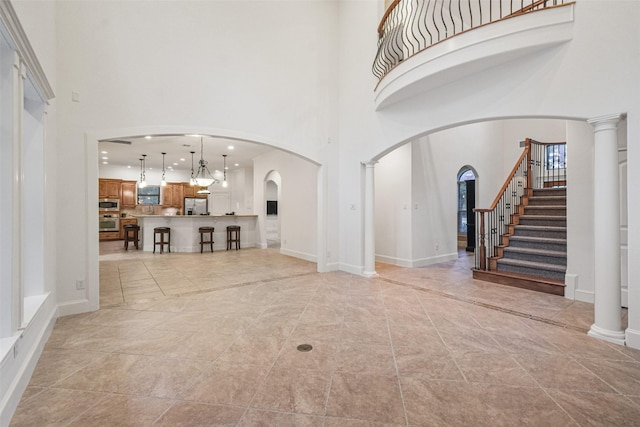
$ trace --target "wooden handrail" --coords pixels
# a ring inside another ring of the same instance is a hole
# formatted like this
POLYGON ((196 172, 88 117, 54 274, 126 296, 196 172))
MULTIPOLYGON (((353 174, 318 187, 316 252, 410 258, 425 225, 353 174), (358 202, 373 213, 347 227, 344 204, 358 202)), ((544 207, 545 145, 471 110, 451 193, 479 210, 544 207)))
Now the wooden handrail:
POLYGON ((539 0, 529 5, 525 6, 519 10, 512 13, 504 17, 506 18, 508 17, 515 16, 526 13, 543 4, 549 1, 550 0, 539 0))
POLYGON ((515 175, 521 163, 530 152, 530 141, 531 140, 527 139, 527 145, 519 158, 516 163, 511 172, 498 192, 497 195, 490 208, 482 208, 474 209, 474 212, 489 212, 494 210, 498 203, 504 192, 507 188, 512 179, 515 175))
POLYGON ((387 9, 384 14, 378 26, 377 31, 380 39, 383 35, 383 27, 385 22, 389 15, 394 9, 401 0, 394 0, 387 9))

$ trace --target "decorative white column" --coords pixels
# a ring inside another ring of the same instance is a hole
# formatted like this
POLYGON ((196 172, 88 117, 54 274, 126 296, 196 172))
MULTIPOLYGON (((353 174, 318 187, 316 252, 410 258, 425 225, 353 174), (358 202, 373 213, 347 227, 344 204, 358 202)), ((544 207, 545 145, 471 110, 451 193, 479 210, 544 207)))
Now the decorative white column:
POLYGON ((367 277, 373 277, 377 275, 375 268, 375 224, 374 220, 375 202, 375 181, 374 168, 376 161, 362 162, 365 167, 365 184, 364 219, 364 268, 363 275, 367 277))
POLYGON ((621 118, 620 114, 589 119, 588 123, 594 126, 594 135, 595 143, 594 152, 595 170, 597 174, 594 178, 594 241, 595 251, 594 274, 595 281, 594 310, 594 322, 588 334, 594 337, 618 344, 625 345, 625 336, 621 326, 621 285, 620 226, 620 209, 617 134, 617 125, 621 118))

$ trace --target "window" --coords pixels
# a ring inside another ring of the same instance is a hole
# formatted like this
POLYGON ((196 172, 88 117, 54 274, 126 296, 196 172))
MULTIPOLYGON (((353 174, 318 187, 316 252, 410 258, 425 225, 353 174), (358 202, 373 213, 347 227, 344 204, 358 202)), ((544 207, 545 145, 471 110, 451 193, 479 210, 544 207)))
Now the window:
POLYGON ((546 170, 562 169, 566 169, 566 144, 560 144, 556 145, 546 145, 546 170))
POLYGON ((468 229, 467 226, 468 222, 467 213, 467 181, 475 181, 475 175, 471 169, 465 169, 458 176, 458 212, 457 225, 459 233, 467 233, 468 229))
POLYGON ((160 205, 160 186, 147 186, 143 188, 138 188, 138 204, 143 205, 160 205))

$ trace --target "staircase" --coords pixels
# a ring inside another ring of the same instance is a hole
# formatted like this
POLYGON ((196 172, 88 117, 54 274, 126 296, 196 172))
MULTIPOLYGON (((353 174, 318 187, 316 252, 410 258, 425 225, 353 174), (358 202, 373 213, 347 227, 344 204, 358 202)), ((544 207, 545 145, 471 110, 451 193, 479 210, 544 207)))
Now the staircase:
POLYGON ((567 263, 567 238, 566 187, 545 187, 565 185, 566 179, 562 181, 555 179, 551 181, 546 173, 553 170, 544 162, 546 150, 537 149, 536 145, 543 144, 527 139, 527 147, 490 209, 476 209, 477 219, 481 226, 479 252, 472 276, 476 279, 564 296, 564 281, 567 263), (527 183, 537 183, 541 188, 530 188, 527 183))
POLYGON ((564 295, 564 279, 567 261, 566 218, 566 188, 543 189, 527 190, 532 195, 523 197, 517 214, 512 217, 513 224, 507 225, 507 233, 502 236, 502 244, 496 248, 496 256, 490 259, 490 270, 503 273, 502 277, 510 277, 509 273, 516 273, 511 277, 529 282, 525 287, 530 289, 564 295))

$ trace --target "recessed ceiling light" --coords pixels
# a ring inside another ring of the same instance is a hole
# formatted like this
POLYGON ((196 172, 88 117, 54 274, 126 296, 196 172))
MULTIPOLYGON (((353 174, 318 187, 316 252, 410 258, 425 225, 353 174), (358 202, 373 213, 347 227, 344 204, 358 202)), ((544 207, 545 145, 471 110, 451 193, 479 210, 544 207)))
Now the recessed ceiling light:
POLYGON ((103 156, 102 159, 103 160, 108 160, 108 157, 107 156, 103 156))
POLYGON ((189 134, 186 136, 195 137, 199 137, 202 135, 196 134, 189 134))
MULTIPOLYGON (((181 159, 179 160, 184 162, 186 159, 184 158, 179 158, 181 159)), ((175 163, 176 165, 178 164, 176 163, 175 163)))
POLYGON ((234 166, 237 167, 240 165, 237 163, 235 163, 234 166))
POLYGON ((109 152, 105 151, 101 151, 101 154, 106 154, 109 152))
POLYGON ((234 148, 234 146, 230 145, 227 147, 229 150, 233 150, 234 148))
POLYGON ((105 165, 109 163, 107 161, 103 161, 103 162, 101 163, 105 165))
POLYGON ((153 137, 148 135, 144 137, 146 138, 144 139, 150 139, 153 137))
POLYGON ((223 169, 227 170, 230 168, 227 166, 223 169))
POLYGON ((130 169, 131 167, 131 165, 129 165, 126 167, 130 169))
MULTIPOLYGON (((179 164, 174 162, 173 165, 176 166, 179 164)), ((183 158, 182 160, 184 160, 183 158)))

